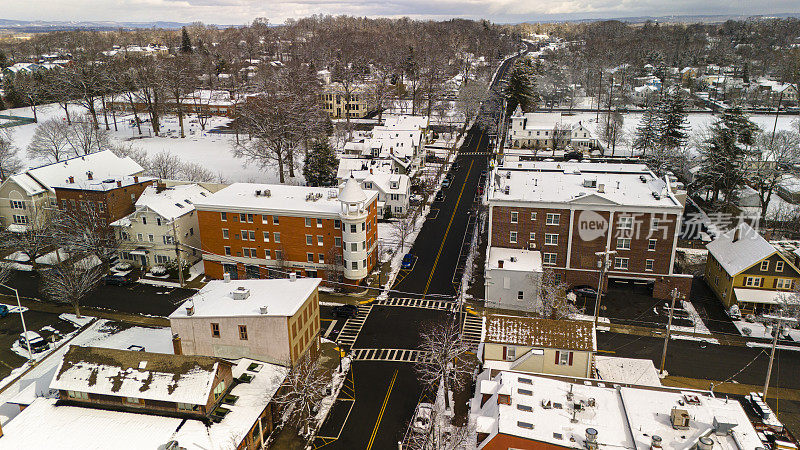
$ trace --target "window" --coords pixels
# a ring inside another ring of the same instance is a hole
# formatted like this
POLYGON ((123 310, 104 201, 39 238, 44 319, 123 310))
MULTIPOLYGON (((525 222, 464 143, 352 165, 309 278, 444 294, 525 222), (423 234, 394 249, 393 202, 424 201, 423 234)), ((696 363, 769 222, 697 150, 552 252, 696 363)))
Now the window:
POLYGON ((653 259, 647 259, 646 261, 645 270, 648 271, 653 271, 654 261, 653 259))
POLYGON ((313 263, 314 261, 314 254, 312 253, 307 253, 307 262, 313 263))
POLYGON ((619 218, 618 223, 618 229, 623 230, 632 230, 633 228, 633 217, 628 216, 624 216, 619 218))
POLYGON ((269 260, 270 258, 271 260, 271 253, 270 249, 266 249, 265 252, 265 259, 269 260))
POLYGON ((265 231, 263 233, 263 238, 264 242, 269 242, 270 240, 270 236, 269 232, 265 231))
POLYGON ((779 289, 791 289, 793 284, 792 280, 790 279, 777 279, 776 282, 776 288, 779 289))
POLYGON ((227 256, 231 256, 231 247, 229 246, 225 246, 224 249, 224 254, 227 256))
POLYGON ((212 337, 217 338, 221 337, 220 336, 220 330, 219 323, 212 323, 210 324, 211 328, 212 337))
POLYGON ((161 226, 162 224, 161 218, 159 217, 157 217, 156 220, 157 226, 161 226))
POLYGON ((178 402, 177 404, 177 408, 178 410, 187 411, 193 411, 195 407, 196 406, 188 403, 184 403, 178 402))
POLYGON ((312 219, 310 218, 305 218, 305 226, 307 227, 311 227, 312 225, 312 219))
POLYGON ((88 393, 84 392, 68 390, 67 393, 68 397, 74 399, 89 400, 88 393))
POLYGON ((336 229, 340 229, 341 225, 341 221, 338 219, 334 219, 334 228, 336 229))
POLYGON ((518 427, 526 429, 533 429, 534 427, 534 425, 530 423, 522 421, 518 421, 517 423, 518 427))
POLYGON ((336 248, 337 247, 341 247, 342 245, 342 241, 341 237, 335 237, 334 239, 336 248))
POLYGON ((140 404, 140 400, 139 398, 131 397, 125 397, 124 399, 125 403, 132 404, 140 404))
POLYGON ((536 239, 536 235, 535 232, 531 232, 529 236, 529 240, 532 241, 534 241, 536 239))
POLYGON ((279 225, 279 217, 273 215, 273 225, 279 225))
POLYGON ((537 218, 537 213, 535 212, 531 212, 531 221, 535 221, 537 218))
POLYGON ((150 234, 149 233, 148 238, 149 242, 154 242, 154 235, 150 234))
POLYGON ((557 260, 557 254, 553 253, 544 253, 543 256, 543 264, 548 265, 555 265, 557 260))
POLYGON ((227 214, 226 212, 222 212, 220 213, 221 217, 221 221, 227 221, 227 214))
POLYGON ((777 272, 783 272, 784 266, 784 262, 782 261, 776 261, 775 270, 777 272))
POLYGON ((320 264, 324 264, 325 263, 324 256, 321 252, 319 255, 318 253, 318 260, 320 264))
POLYGON ((13 215, 13 220, 15 224, 27 224, 28 222, 28 217, 25 215, 13 215))
POLYGON ((243 213, 240 213, 239 215, 240 219, 238 220, 243 223, 247 222, 247 214, 243 213))
POLYGON ((320 235, 317 235, 317 245, 319 246, 323 246, 324 244, 324 237, 320 235))
POLYGON ((572 365, 572 352, 566 351, 558 351, 556 352, 557 364, 560 365, 572 365))
POLYGON ((545 245, 558 245, 558 234, 552 234, 546 233, 545 236, 545 245))
POLYGON ((518 300, 522 300, 524 299, 524 295, 523 291, 518 291, 518 297, 517 295, 518 300))
POLYGON ((357 232, 357 228, 355 224, 351 224, 350 227, 350 231, 351 233, 355 233, 357 232))
POLYGON ((166 256, 158 254, 154 256, 157 264, 168 264, 170 260, 170 258, 166 256))
POLYGON ((358 244, 356 243, 351 243, 351 250, 352 252, 356 252, 358 249, 358 244))
POLYGON ((511 223, 518 223, 518 212, 511 212, 510 224, 511 223))
POLYGON ((655 251, 656 247, 656 244, 657 240, 655 239, 649 239, 648 242, 648 251, 655 251))
POLYGON ((249 223, 253 223, 254 221, 254 215, 252 214, 247 214, 247 222, 249 223))
POLYGON ((510 243, 517 243, 517 232, 515 231, 511 231, 510 234, 510 238, 509 236, 510 243))
POLYGON ((239 339, 242 340, 247 340, 248 338, 247 333, 247 329, 246 325, 240 325, 238 326, 239 334, 239 339))
POLYGON ((560 214, 548 213, 546 217, 546 225, 559 225, 560 221, 560 214))
POLYGON ((247 232, 249 237, 250 242, 251 241, 255 241, 255 231, 251 230, 247 232))
POLYGON ((361 231, 365 231, 366 228, 365 223, 362 222, 361 225, 361 231))
POLYGON ((629 265, 629 258, 616 257, 614 261, 614 268, 620 270, 627 270, 629 265))
POLYGON ((146 216, 142 216, 142 224, 145 225, 147 224, 147 220, 146 216))
POLYGON ((616 248, 620 250, 630 250, 631 239, 629 238, 618 238, 617 240, 617 244, 616 248))
POLYGON ((229 239, 229 229, 222 229, 223 240, 224 239, 229 239))
POLYGON ((316 220, 316 225, 318 228, 322 228, 323 224, 323 223, 322 219, 318 218, 316 220))
POLYGON ((357 261, 353 261, 351 264, 352 271, 353 270, 357 270, 358 268, 358 263, 357 261))
POLYGON ((764 280, 760 277, 751 277, 747 276, 749 277, 745 277, 745 286, 750 287, 761 287, 764 280))
POLYGON ((517 409, 521 411, 530 412, 532 412, 532 407, 528 405, 518 404, 517 405, 517 409))
POLYGON ((214 399, 216 399, 224 393, 226 388, 225 381, 220 381, 215 387, 213 391, 214 399))
POLYGON ((512 361, 516 359, 516 348, 512 346, 509 346, 505 347, 505 360, 510 361, 512 361))
POLYGON ((280 243, 281 241, 281 237, 279 232, 274 232, 273 235, 275 244, 276 243, 280 243))
POLYGON ((313 239, 311 235, 305 235, 306 245, 313 245, 313 239))
POLYGON ((518 388, 518 393, 522 395, 526 395, 530 396, 534 393, 532 391, 528 389, 518 388))
POLYGON ((281 260, 283 259, 283 255, 282 250, 275 250, 275 259, 277 260, 281 260))
POLYGON ((768 271, 770 262, 768 260, 766 261, 762 261, 760 266, 760 270, 763 271, 768 271))
POLYGON ((15 200, 11 200, 11 208, 14 209, 25 209, 25 204, 23 201, 15 200))

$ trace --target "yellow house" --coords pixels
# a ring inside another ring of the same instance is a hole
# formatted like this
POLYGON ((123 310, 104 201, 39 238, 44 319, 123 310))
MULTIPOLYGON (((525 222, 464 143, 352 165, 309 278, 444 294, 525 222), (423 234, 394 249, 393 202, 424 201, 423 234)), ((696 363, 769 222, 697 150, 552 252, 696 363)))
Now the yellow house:
POLYGON ((705 271, 705 277, 707 282, 727 309, 736 304, 743 313, 759 313, 770 310, 781 300, 781 296, 791 293, 800 279, 800 271, 792 260, 785 256, 746 223, 742 223, 713 241, 707 245, 708 255, 705 271))
POLYGON ((350 87, 349 100, 347 97, 347 92, 341 83, 335 82, 323 86, 320 96, 320 102, 325 112, 327 112, 332 119, 344 118, 348 116, 351 118, 363 118, 370 112, 369 99, 369 91, 368 86, 360 84, 355 84, 350 87))
POLYGON ((592 322, 560 320, 489 314, 484 318, 484 339, 478 352, 483 362, 484 368, 495 370, 512 370, 533 373, 539 373, 577 377, 591 377, 593 355, 596 351, 596 332, 592 322))

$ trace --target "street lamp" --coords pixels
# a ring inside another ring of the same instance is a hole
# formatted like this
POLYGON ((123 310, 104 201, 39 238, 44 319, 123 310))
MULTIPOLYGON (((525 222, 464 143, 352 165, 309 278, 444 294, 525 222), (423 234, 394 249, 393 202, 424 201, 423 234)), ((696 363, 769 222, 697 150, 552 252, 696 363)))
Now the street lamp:
POLYGON ((4 284, 0 283, 0 287, 4 287, 8 289, 13 291, 15 294, 21 320, 23 329, 23 334, 27 347, 29 355, 28 356, 28 360, 29 364, 33 365, 33 352, 32 352, 28 336, 22 308, 19 297, 18 290, 4 284))

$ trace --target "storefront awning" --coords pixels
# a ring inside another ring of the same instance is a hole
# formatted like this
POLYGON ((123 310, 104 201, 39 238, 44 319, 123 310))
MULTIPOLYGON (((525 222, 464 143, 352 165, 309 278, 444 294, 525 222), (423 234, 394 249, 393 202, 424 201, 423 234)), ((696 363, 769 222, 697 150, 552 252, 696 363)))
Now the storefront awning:
POLYGON ((130 254, 133 255, 145 256, 147 253, 147 251, 143 249, 136 249, 138 250, 134 250, 130 251, 130 254))
POLYGON ((734 292, 737 300, 740 303, 777 304, 781 298, 781 295, 787 294, 787 292, 766 290, 741 288, 734 288, 734 292))

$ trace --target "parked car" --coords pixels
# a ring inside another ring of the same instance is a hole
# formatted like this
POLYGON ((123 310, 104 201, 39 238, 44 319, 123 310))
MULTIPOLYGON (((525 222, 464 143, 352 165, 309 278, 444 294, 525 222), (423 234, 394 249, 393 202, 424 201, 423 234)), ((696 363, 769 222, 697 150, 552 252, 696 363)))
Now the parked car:
POLYGON ((405 255, 404 256, 401 263, 401 268, 405 270, 410 270, 413 266, 416 259, 416 257, 410 253, 405 255))
POLYGON ((430 431, 432 423, 433 405, 429 403, 420 403, 417 408, 412 425, 414 432, 422 434, 426 434, 430 431))
POLYGON ((353 317, 358 313, 358 306, 349 304, 345 304, 334 307, 332 311, 332 315, 337 318, 346 319, 353 317))
POLYGON ((444 194, 440 191, 438 191, 435 196, 434 201, 443 201, 444 199, 444 194))
POLYGON ((597 295, 597 290, 589 286, 579 286, 569 290, 577 296, 590 297, 595 298, 597 295))
POLYGON ((573 151, 566 153, 564 156, 564 161, 568 161, 573 160, 581 161, 583 158, 583 153, 579 151, 573 151))
POLYGON ((26 332, 20 333, 19 337, 18 342, 23 349, 27 350, 28 343, 29 342, 32 353, 38 353, 43 351, 48 348, 48 344, 38 333, 31 331, 27 331, 27 335, 26 332), (27 336, 27 342, 26 343, 26 336, 27 336))
POLYGON ((6 305, 2 304, 0 304, 0 318, 2 318, 6 317, 9 313, 9 309, 6 305))
POLYGON ((104 281, 106 285, 116 285, 120 286, 129 285, 135 281, 131 277, 127 275, 115 274, 110 274, 104 277, 104 281))
POLYGON ((442 183, 442 187, 445 188, 449 188, 451 182, 449 178, 445 178, 442 183))

